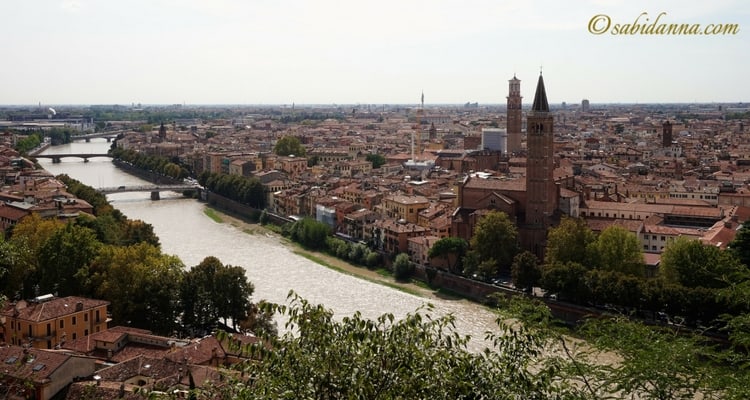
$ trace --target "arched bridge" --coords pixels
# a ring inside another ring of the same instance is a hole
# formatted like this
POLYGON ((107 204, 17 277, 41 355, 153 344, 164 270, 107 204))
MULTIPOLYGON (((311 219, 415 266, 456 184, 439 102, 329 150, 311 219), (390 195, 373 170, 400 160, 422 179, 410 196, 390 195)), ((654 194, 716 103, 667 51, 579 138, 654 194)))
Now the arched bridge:
POLYGON ((167 184, 165 185, 137 185, 129 186, 107 187, 98 188, 97 191, 104 194, 134 192, 151 192, 151 200, 159 200, 159 193, 162 191, 170 191, 181 192, 187 190, 198 190, 201 188, 194 184, 167 184))
POLYGON ((115 131, 101 132, 88 134, 78 135, 74 135, 70 137, 71 141, 81 140, 85 140, 87 142, 94 138, 106 138, 108 142, 115 138, 121 133, 130 132, 127 130, 118 130, 120 131, 115 131))
POLYGON ((52 163, 60 163, 62 158, 70 157, 81 158, 86 162, 88 162, 89 158, 100 157, 112 157, 105 153, 98 154, 96 153, 67 153, 65 154, 39 154, 32 157, 37 158, 43 158, 52 159, 52 163))

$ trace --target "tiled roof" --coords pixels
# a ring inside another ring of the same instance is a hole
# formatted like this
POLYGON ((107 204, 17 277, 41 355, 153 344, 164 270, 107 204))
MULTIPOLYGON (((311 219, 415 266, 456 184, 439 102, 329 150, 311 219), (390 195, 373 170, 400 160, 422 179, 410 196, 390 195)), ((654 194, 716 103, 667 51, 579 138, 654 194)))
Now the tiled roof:
POLYGON ((12 316, 20 320, 38 322, 45 321, 61 317, 73 313, 109 305, 108 301, 92 299, 74 296, 67 296, 69 297, 57 298, 41 302, 29 302, 22 300, 16 303, 12 303, 6 306, 1 315, 12 316), (79 302, 81 305, 81 310, 75 310, 79 302))
POLYGON ((505 180, 493 179, 485 179, 471 178, 466 182, 464 187, 467 188, 488 189, 498 191, 525 191, 526 187, 526 183, 524 179, 505 180))
POLYGON ((20 346, 10 346, 6 347, 0 347, 0 362, 6 374, 18 379, 28 379, 37 382, 48 379, 51 374, 67 361, 71 357, 70 355, 47 351, 32 348, 26 349, 20 346))

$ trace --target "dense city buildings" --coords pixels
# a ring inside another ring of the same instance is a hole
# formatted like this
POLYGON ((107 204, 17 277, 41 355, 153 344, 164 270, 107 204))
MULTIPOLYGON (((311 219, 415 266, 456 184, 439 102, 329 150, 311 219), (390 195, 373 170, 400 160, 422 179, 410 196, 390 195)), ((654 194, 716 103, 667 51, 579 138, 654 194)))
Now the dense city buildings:
MULTIPOLYGON (((448 262, 429 257, 430 250, 441 238, 454 237, 470 240, 480 219, 492 211, 503 211, 518 230, 520 247, 543 259, 548 230, 566 216, 581 217, 594 233, 616 224, 635 235, 645 256, 647 276, 656 275, 663 250, 678 238, 689 238, 724 250, 750 215, 750 136, 745 130, 750 110, 745 104, 592 105, 584 99, 580 106, 551 104, 540 73, 531 104, 522 104, 520 81, 515 75, 510 81, 506 105, 358 105, 352 106, 204 107, 170 106, 157 109, 172 118, 163 120, 99 120, 91 115, 102 113, 138 115, 140 108, 122 106, 57 111, 59 115, 76 115, 64 121, 41 110, 14 108, 1 110, 7 118, 0 140, 0 227, 7 232, 27 215, 65 220, 94 213, 91 205, 67 192, 64 184, 35 166, 33 155, 48 142, 24 155, 12 149, 28 132, 48 132, 62 127, 117 137, 115 145, 120 149, 164 158, 186 167, 194 177, 206 172, 257 178, 261 185, 266 213, 290 219, 310 217, 329 225, 336 236, 391 257, 405 252, 415 264, 449 271, 448 262), (294 137, 304 150, 294 154, 275 154, 278 142, 294 137)), ((45 378, 32 383, 37 393, 54 393, 74 379, 67 371, 91 375, 95 362, 107 366, 96 370, 99 378, 116 389, 123 385, 146 385, 168 379, 178 391, 190 386, 188 375, 209 379, 216 378, 216 367, 245 360, 227 341, 211 336, 196 340, 165 338, 140 329, 107 326, 107 302, 85 298, 42 295, 31 300, 13 300, 4 308, 0 340, 9 345, 4 350, 6 360, 27 360, 7 377, 21 382, 30 370, 45 378), (57 349, 60 353, 39 353, 39 349, 57 349)), ((73 383, 70 394, 82 389, 73 383)))
MULTIPOLYGON (((212 107, 169 106, 161 110, 178 116, 155 124, 148 121, 93 121, 101 132, 116 132, 118 148, 179 160, 197 176, 204 171, 257 177, 264 187, 266 211, 283 216, 310 216, 327 222, 335 232, 376 246, 377 233, 396 235, 399 222, 420 227, 421 235, 471 237, 476 222, 487 210, 504 210, 518 226, 522 246, 542 257, 545 232, 563 216, 584 217, 595 231, 611 224, 620 224, 639 236, 644 252, 658 255, 669 241, 683 235, 725 247, 737 223, 744 221, 750 201, 750 142, 744 129, 748 110, 743 104, 592 105, 585 99, 579 107, 550 105, 541 74, 531 104, 522 105, 521 80, 514 75, 509 83, 505 106, 469 104, 453 106, 411 105, 228 107, 220 109, 221 118, 187 118, 185 114, 198 115, 212 107), (276 155, 272 150, 283 137, 296 137, 305 149, 305 154, 276 155), (381 155, 385 163, 375 168, 367 156, 381 155)), ((0 212, 4 230, 32 211, 60 218, 90 211, 90 206, 71 197, 53 178, 30 168, 32 162, 9 149, 14 136, 6 132, 0 167, 5 185, 0 193, 4 200, 0 212)), ((34 123, 33 116, 43 111, 6 109, 9 122, 34 123)), ((86 109, 57 112, 86 119, 86 109)), ((125 106, 115 106, 115 112, 137 112, 125 106)), ((406 244, 391 247, 407 252, 406 244)))

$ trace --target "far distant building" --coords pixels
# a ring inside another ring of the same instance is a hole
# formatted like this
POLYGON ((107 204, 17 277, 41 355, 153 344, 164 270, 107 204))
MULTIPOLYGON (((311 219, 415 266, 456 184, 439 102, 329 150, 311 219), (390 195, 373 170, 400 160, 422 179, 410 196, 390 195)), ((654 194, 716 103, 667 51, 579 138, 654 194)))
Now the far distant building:
POLYGON ((590 103, 588 99, 583 99, 581 103, 581 106, 582 112, 589 112, 590 108, 590 103))
POLYGON ((507 143, 506 150, 509 154, 519 152, 521 148, 522 114, 522 97, 520 93, 520 80, 514 75, 513 79, 509 80, 509 94, 507 97, 507 110, 506 131, 507 143))
POLYGON ((666 148, 666 147, 670 147, 672 145, 673 135, 673 128, 672 124, 668 121, 663 122, 662 137, 662 146, 666 148))
POLYGON ((508 134, 505 129, 493 128, 482 128, 482 149, 486 150, 497 151, 503 154, 505 154, 507 150, 508 134))
POLYGON ((159 138, 162 140, 166 140, 167 130, 163 122, 162 122, 159 129, 159 138))

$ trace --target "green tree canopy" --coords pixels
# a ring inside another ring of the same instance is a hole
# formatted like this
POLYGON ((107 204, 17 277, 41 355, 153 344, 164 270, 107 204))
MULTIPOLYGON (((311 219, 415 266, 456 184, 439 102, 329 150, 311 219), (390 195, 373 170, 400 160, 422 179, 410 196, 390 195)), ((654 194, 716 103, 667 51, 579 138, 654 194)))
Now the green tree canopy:
POLYGON ((58 229, 46 240, 39 252, 39 279, 40 293, 55 293, 60 296, 79 295, 83 293, 83 288, 80 281, 76 276, 79 270, 89 265, 98 254, 101 244, 91 229, 77 225, 69 221, 65 226, 58 229))
POLYGON ((519 288, 529 288, 535 286, 541 278, 541 270, 538 258, 532 253, 528 251, 523 251, 515 256, 511 269, 511 276, 514 285, 519 288))
POLYGON ((732 277, 748 270, 739 261, 731 251, 723 251, 716 247, 705 245, 697 240, 692 240, 684 237, 680 237, 668 245, 662 254, 660 266, 660 273, 667 281, 690 287, 722 288, 728 286, 732 277))
MULTIPOLYGON (((479 254, 480 263, 489 260, 494 260, 498 268, 503 268, 509 271, 514 258, 518 251, 518 244, 517 231, 515 226, 504 212, 492 211, 483 216, 478 222, 470 241, 470 247, 479 254)), ((488 277, 494 275, 492 272, 488 277)))
POLYGON ((222 264, 220 260, 210 255, 186 273, 180 289, 180 297, 183 310, 183 322, 187 327, 199 330, 209 330, 222 318, 232 318, 237 324, 247 317, 246 313, 249 309, 250 297, 254 291, 254 286, 247 279, 244 269, 222 264))
POLYGON ((636 276, 644 276, 644 261, 640 243, 636 235, 619 226, 613 225, 608 227, 600 233, 595 242, 591 244, 593 257, 597 268, 605 270, 617 271, 636 276))
POLYGON ((395 279, 403 281, 404 280, 408 280, 411 276, 414 270, 414 267, 407 253, 399 253, 395 258, 393 265, 393 270, 395 279))
POLYGON ((430 249, 428 254, 430 258, 440 257, 444 259, 450 272, 456 273, 460 273, 461 270, 460 263, 465 255, 468 248, 468 243, 462 238, 450 236, 437 240, 430 249))
POLYGON ((331 399, 522 399, 585 398, 578 386, 569 384, 570 363, 559 357, 544 362, 546 341, 541 337, 519 326, 503 324, 500 334, 490 338, 494 345, 487 352, 475 353, 467 350, 468 338, 455 332, 453 316, 438 317, 429 315, 430 308, 418 310, 398 320, 392 314, 385 314, 373 320, 365 318, 359 313, 335 319, 332 312, 319 305, 314 305, 292 294, 291 306, 264 305, 287 321, 287 334, 249 347, 254 362, 242 364, 242 378, 236 373, 234 380, 221 388, 223 398, 244 399, 310 398, 331 399))
POLYGON ((605 390, 610 393, 638 393, 637 398, 663 400, 679 399, 690 400, 697 398, 721 398, 721 392, 715 389, 713 380, 718 369, 710 366, 707 359, 708 347, 703 346, 703 339, 696 335, 686 334, 677 335, 673 332, 663 332, 629 320, 623 317, 607 319, 588 319, 582 331, 592 345, 604 352, 612 352, 618 356, 618 361, 600 366, 606 380, 605 390))
POLYGON ((750 223, 745 222, 737 233, 733 241, 729 245, 729 249, 734 253, 738 260, 746 266, 750 268, 750 223))
POLYGON ((379 168, 386 163, 386 160, 384 156, 379 154, 368 154, 366 157, 366 161, 372 162, 372 166, 374 170, 379 168))
MULTIPOLYGON (((326 245, 326 240, 331 234, 331 228, 326 223, 320 222, 308 217, 307 217, 293 223, 289 229, 289 233, 292 239, 293 240, 303 245, 312 249, 324 249, 326 245)), ((346 250, 348 255, 349 249, 346 250)))
POLYGON ((549 230, 547 240, 547 246, 545 252, 545 262, 550 263, 561 262, 559 263, 575 262, 588 267, 590 263, 589 246, 596 241, 596 236, 587 225, 585 220, 581 218, 574 218, 564 217, 559 225, 549 230))
POLYGON ((298 138, 294 136, 284 136, 279 139, 274 147, 274 154, 281 156, 286 156, 293 155, 302 157, 306 155, 305 149, 298 138))
POLYGON ((40 252, 47 240, 54 235, 56 231, 62 227, 65 223, 52 219, 43 219, 38 213, 31 213, 14 226, 11 237, 9 241, 16 250, 16 262, 12 265, 5 283, 6 293, 10 296, 17 294, 25 298, 34 297, 39 294, 34 291, 39 281, 39 272, 40 252))
POLYGON ((158 248, 147 243, 140 243, 135 245, 125 247, 117 246, 104 246, 89 268, 79 270, 78 278, 85 281, 85 285, 91 296, 111 301, 113 324, 126 325, 148 329, 160 334, 173 334, 179 313, 179 291, 183 276, 184 265, 176 256, 162 254, 158 248))
POLYGON ((545 263, 542 273, 541 284, 549 293, 558 293, 561 299, 583 304, 587 301, 590 295, 589 290, 583 278, 589 269, 578 263, 572 262, 566 263, 545 263))

